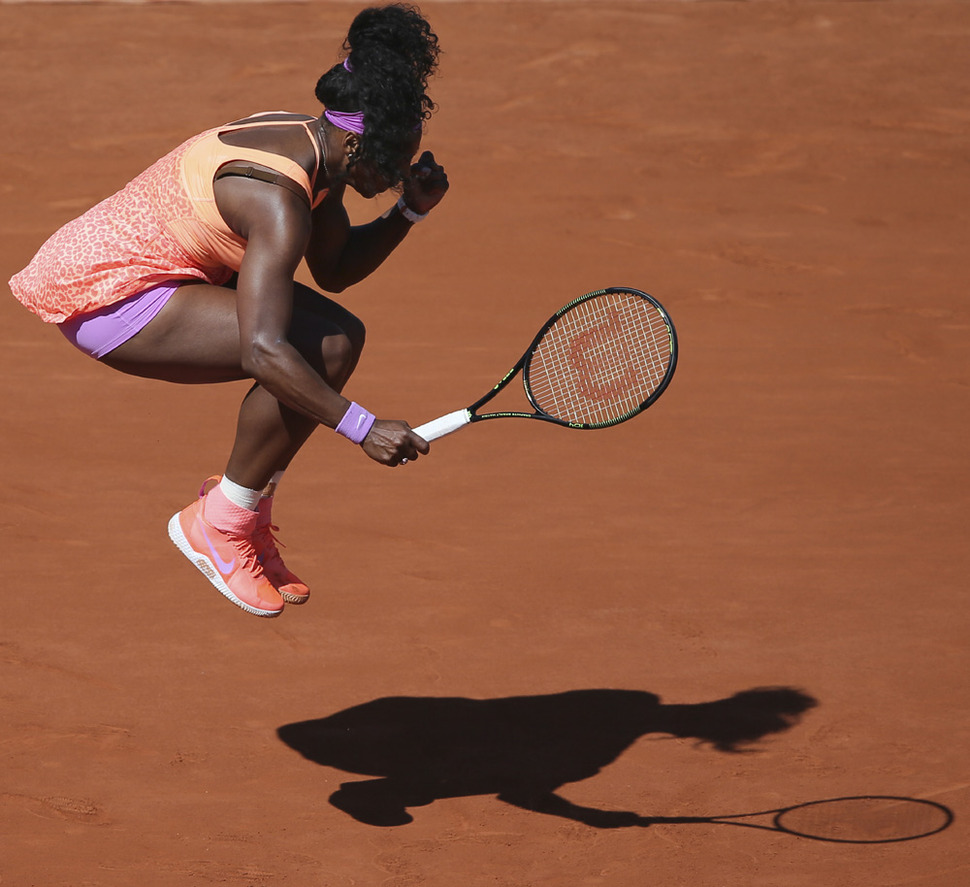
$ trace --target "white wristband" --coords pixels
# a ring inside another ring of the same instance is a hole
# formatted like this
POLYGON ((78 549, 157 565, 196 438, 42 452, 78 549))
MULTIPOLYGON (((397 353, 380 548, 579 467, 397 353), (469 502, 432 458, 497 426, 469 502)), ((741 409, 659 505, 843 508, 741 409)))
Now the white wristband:
POLYGON ((396 207, 403 217, 413 224, 419 223, 420 222, 427 218, 428 213, 422 214, 416 213, 407 206, 403 196, 400 196, 397 202, 396 207))

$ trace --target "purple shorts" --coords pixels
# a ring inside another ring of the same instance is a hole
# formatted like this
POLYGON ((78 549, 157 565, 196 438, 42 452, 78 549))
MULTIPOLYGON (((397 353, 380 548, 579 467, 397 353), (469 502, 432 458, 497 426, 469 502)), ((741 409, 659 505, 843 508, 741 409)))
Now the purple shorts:
POLYGON ((168 281, 142 291, 106 307, 74 317, 57 325, 65 337, 80 350, 98 360, 140 332, 160 311, 179 286, 188 281, 168 281))

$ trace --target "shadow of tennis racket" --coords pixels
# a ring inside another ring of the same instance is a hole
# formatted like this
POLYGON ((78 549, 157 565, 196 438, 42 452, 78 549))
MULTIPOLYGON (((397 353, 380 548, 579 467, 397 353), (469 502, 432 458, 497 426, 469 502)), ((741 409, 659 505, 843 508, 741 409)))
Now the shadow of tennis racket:
POLYGON ((953 811, 941 804, 927 800, 903 797, 867 795, 818 800, 756 813, 715 816, 639 817, 638 826, 700 823, 733 825, 785 833, 814 840, 839 843, 868 844, 900 842, 923 838, 941 832, 950 826, 954 819, 953 811))

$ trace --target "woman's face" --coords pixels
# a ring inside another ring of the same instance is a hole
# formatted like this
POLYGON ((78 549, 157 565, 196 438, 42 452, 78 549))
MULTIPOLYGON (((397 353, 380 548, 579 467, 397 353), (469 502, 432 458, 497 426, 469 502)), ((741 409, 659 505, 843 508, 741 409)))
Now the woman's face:
MULTIPOLYGON (((359 194, 366 199, 370 199, 390 189, 392 185, 383 174, 381 174, 373 164, 367 161, 363 161, 352 165, 348 170, 347 183, 359 194)), ((408 153, 402 156, 399 163, 399 182, 410 177, 413 160, 420 146, 420 133, 416 133, 414 138, 408 146, 408 153)))

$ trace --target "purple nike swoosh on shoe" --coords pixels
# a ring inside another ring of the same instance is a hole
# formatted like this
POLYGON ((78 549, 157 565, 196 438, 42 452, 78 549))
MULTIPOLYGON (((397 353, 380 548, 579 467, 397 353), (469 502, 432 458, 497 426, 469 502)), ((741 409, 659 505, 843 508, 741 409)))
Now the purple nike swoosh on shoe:
POLYGON ((200 529, 208 545, 214 560, 217 567, 223 575, 228 575, 234 567, 236 562, 235 558, 228 562, 221 559, 214 547, 203 525, 200 529))

